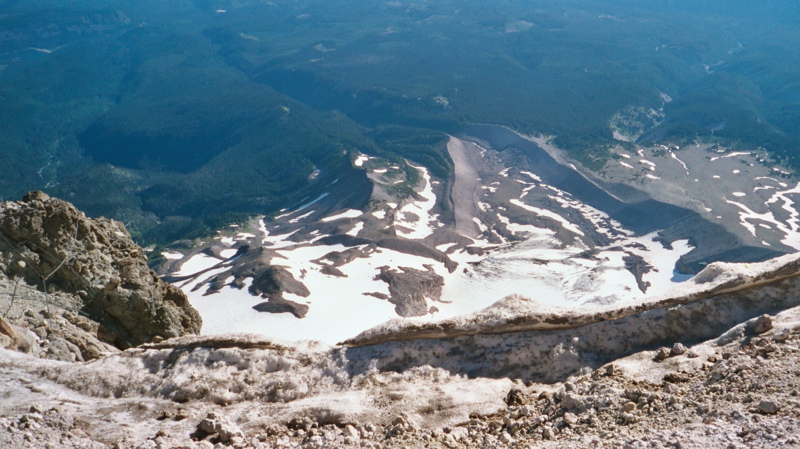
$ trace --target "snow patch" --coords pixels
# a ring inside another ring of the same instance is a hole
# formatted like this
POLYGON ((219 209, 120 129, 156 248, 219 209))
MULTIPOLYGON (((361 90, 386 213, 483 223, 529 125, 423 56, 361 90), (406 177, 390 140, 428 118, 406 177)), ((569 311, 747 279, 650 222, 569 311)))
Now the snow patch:
POLYGON ((408 164, 413 168, 419 171, 421 174, 422 191, 417 193, 418 200, 414 200, 407 203, 400 208, 396 216, 402 218, 395 221, 403 227, 396 228, 397 233, 406 238, 413 239, 424 239, 433 233, 440 225, 436 219, 431 216, 431 211, 435 205, 436 200, 428 170, 422 166, 416 166, 408 164))
POLYGON ((354 161, 354 166, 357 167, 362 167, 364 163, 368 161, 371 158, 367 156, 362 154, 361 153, 354 161))
POLYGON ((362 216, 362 211, 355 209, 350 209, 340 213, 326 217, 321 220, 323 222, 329 222, 334 221, 339 219, 350 218, 356 218, 362 216))
POLYGON ((178 252, 174 252, 165 251, 161 252, 162 257, 163 257, 168 260, 178 260, 183 259, 184 255, 178 252))
POLYGON ((363 230, 364 226, 364 222, 357 222, 354 227, 350 230, 346 232, 346 234, 351 236, 356 237, 361 230, 363 230))
POLYGON ((511 199, 510 203, 540 216, 549 218, 558 222, 562 225, 562 227, 578 235, 585 236, 585 235, 578 227, 561 216, 548 210, 530 206, 517 199, 511 199))
POLYGON ((719 159, 728 158, 744 155, 749 155, 752 153, 748 152, 734 152, 732 153, 726 154, 722 156, 718 156, 710 158, 710 161, 713 162, 719 159))

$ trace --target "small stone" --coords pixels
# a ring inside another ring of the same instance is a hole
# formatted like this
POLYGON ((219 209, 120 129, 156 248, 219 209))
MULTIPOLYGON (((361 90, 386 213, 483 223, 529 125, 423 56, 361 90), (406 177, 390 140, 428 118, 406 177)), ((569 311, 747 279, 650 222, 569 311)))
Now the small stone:
POLYGON ((674 383, 683 383, 689 381, 689 377, 685 373, 677 372, 669 373, 664 376, 664 381, 674 383))
POLYGON ((552 439, 555 437, 555 433, 553 429, 550 427, 545 427, 542 432, 542 437, 545 439, 552 439))
POLYGON ((207 434, 212 434, 216 433, 215 426, 216 428, 216 422, 212 419, 208 418, 201 420, 198 424, 197 428, 203 432, 207 434))
POLYGON ((632 411, 636 409, 636 403, 629 401, 622 405, 622 410, 628 412, 632 411))
POLYGON ((772 317, 766 314, 757 317, 753 325, 753 331, 757 334, 761 334, 767 332, 773 328, 773 322, 772 317))
POLYGON ((282 426, 278 424, 271 424, 265 428, 265 434, 263 434, 264 439, 260 441, 266 441, 266 437, 268 436, 272 436, 279 435, 284 432, 285 428, 282 426))
POLYGON ((231 443, 235 440, 242 439, 243 433, 239 427, 235 423, 223 418, 216 418, 216 414, 209 413, 207 418, 200 421, 197 426, 198 430, 210 435, 217 434, 218 441, 225 443, 231 443), (214 418, 210 418, 213 414, 214 418))
POLYGON ((578 422, 578 417, 574 414, 570 412, 568 412, 564 414, 563 419, 565 423, 569 426, 573 426, 577 424, 578 422))
POLYGON ((686 353, 687 349, 682 343, 678 342, 677 342, 672 346, 670 354, 672 356, 684 355, 682 354, 686 353))
POLYGON ((656 357, 655 357, 657 361, 662 361, 666 359, 670 356, 671 352, 672 351, 668 348, 664 347, 657 349, 656 357))
POLYGON ((638 421, 637 417, 631 413, 623 413, 622 415, 623 421, 627 424, 629 424, 634 423, 638 421))
POLYGON ((525 406, 522 406, 519 410, 519 415, 522 416, 529 416, 531 413, 530 406, 529 408, 526 404, 525 406))
POLYGON ((550 395, 550 393, 546 391, 544 391, 539 394, 538 399, 541 400, 549 399, 550 395))
POLYGON ((49 195, 41 191, 31 191, 24 196, 23 199, 24 202, 39 201, 44 202, 50 199, 49 195))
POLYGON ((360 436, 357 430, 351 425, 346 425, 343 431, 343 436, 346 438, 351 438, 354 440, 359 440, 360 436))
POLYGON ((515 442, 514 438, 512 438, 510 434, 506 432, 502 432, 499 439, 502 443, 509 445, 514 443, 515 442))
POLYGON ((525 396, 524 392, 519 389, 513 388, 515 389, 510 390, 506 397, 506 404, 509 406, 520 405, 524 404, 525 400, 525 396))
POLYGON ((568 382, 564 384, 564 390, 570 392, 575 391, 575 387, 574 384, 568 382))
POLYGON ((761 400, 758 405, 758 410, 760 413, 770 415, 778 413, 779 408, 776 402, 769 400, 761 400))
POLYGON ((778 342, 782 342, 786 341, 791 337, 791 333, 787 330, 789 329, 784 329, 783 331, 774 335, 773 340, 778 342))

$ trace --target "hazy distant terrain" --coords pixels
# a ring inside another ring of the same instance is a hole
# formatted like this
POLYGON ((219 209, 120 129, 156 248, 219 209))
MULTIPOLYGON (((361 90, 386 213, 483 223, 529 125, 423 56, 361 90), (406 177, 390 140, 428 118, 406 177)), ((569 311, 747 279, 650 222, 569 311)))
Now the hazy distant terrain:
POLYGON ((445 148, 446 136, 474 123, 501 124, 529 134, 556 135, 554 143, 589 168, 598 170, 613 157, 612 145, 630 146, 632 141, 682 144, 699 138, 749 150, 764 148, 774 159, 799 168, 800 110, 798 7, 784 2, 610 2, 593 0, 489 3, 480 1, 390 2, 366 1, 107 1, 57 2, 45 1, 0 1, 0 163, 6 169, 0 183, 0 197, 10 199, 36 187, 66 198, 91 214, 112 216, 128 223, 141 243, 164 242, 202 234, 252 213, 268 214, 324 191, 324 186, 351 170, 351 161, 358 152, 421 163, 439 178, 448 178, 453 168, 445 148))

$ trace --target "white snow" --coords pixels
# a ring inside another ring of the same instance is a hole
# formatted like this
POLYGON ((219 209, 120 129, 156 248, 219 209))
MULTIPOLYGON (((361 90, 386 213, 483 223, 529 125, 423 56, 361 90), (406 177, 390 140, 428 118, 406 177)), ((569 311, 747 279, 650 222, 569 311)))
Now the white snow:
POLYGON ((657 180, 662 179, 659 177, 654 175, 648 174, 644 175, 649 179, 653 180, 657 180))
POLYGON ((185 256, 184 255, 178 252, 174 252, 165 251, 161 252, 161 254, 165 259, 170 260, 177 260, 181 259, 185 256))
POLYGON ((791 172, 777 168, 778 167, 773 167, 772 170, 786 175, 791 175, 791 172))
POLYGON ((631 165, 623 161, 619 161, 619 164, 625 167, 632 169, 634 169, 635 168, 631 165))
POLYGON ((488 227, 478 218, 473 216, 472 221, 475 223, 479 229, 481 233, 484 233, 488 231, 488 227))
POLYGON ((316 211, 312 210, 308 212, 289 220, 288 222, 293 224, 297 223, 301 220, 308 217, 314 213, 316 211))
POLYGON ((539 176, 534 173, 527 171, 520 171, 520 174, 530 177, 532 179, 537 182, 542 182, 542 180, 539 176))
POLYGON ((220 260, 202 253, 200 253, 193 256, 187 261, 182 264, 180 270, 173 275, 178 276, 183 276, 190 275, 195 273, 212 267, 221 262, 220 260))
POLYGON ((422 191, 416 193, 420 200, 413 200, 408 202, 401 207, 396 215, 396 223, 403 227, 396 229, 397 233, 406 238, 413 239, 423 239, 431 234, 439 227, 439 223, 435 218, 431 216, 431 209, 435 206, 436 200, 428 170, 422 166, 416 166, 408 164, 413 168, 419 171, 421 175, 422 191))
POLYGON ((347 218, 355 218, 359 217, 363 214, 360 210, 354 209, 350 209, 344 211, 337 214, 326 217, 321 220, 323 222, 329 222, 340 219, 347 218))
POLYGON ((792 189, 776 192, 764 203, 767 207, 773 204, 780 204, 781 209, 788 213, 788 217, 784 223, 778 220, 770 209, 763 213, 757 213, 742 203, 726 200, 727 203, 737 206, 739 209, 740 224, 754 236, 757 236, 757 229, 751 221, 768 223, 772 224, 774 229, 784 234, 781 240, 782 243, 800 251, 800 214, 795 206, 795 201, 788 195, 795 195, 800 194, 800 183, 792 189))
POLYGON ((687 175, 689 175, 689 169, 685 162, 680 159, 673 151, 670 151, 670 157, 674 159, 679 163, 682 165, 685 170, 687 175))
POLYGON ((583 236, 585 235, 578 227, 561 216, 548 210, 530 206, 517 199, 511 199, 510 203, 541 216, 549 218, 558 222, 566 229, 576 234, 583 236))
POLYGON ((266 234, 263 240, 264 244, 271 249, 283 248, 284 247, 296 245, 298 243, 287 240, 289 237, 299 231, 299 229, 292 232, 285 234, 276 235, 272 235, 266 234))
POLYGON ((233 248, 231 249, 227 249, 220 251, 220 256, 227 259, 234 256, 238 250, 233 248))
POLYGON ((441 244, 436 246, 435 248, 440 251, 447 253, 450 249, 459 245, 458 243, 444 243, 446 244, 441 244))
POLYGON ((742 155, 749 155, 752 153, 748 152, 731 152, 733 153, 726 154, 722 156, 718 156, 710 158, 711 162, 715 161, 719 159, 726 158, 734 157, 742 155))
POLYGON ((371 158, 367 156, 362 154, 361 153, 354 161, 354 166, 359 167, 363 166, 364 162, 368 161, 371 158))
POLYGON ((358 221, 352 229, 346 232, 347 235, 356 236, 357 236, 360 231, 363 230, 364 226, 364 222, 358 221))
MULTIPOLYGON (((332 251, 342 251, 347 248, 341 245, 329 246, 305 246, 284 253, 288 259, 277 259, 277 264, 286 267, 297 279, 301 279, 311 292, 309 298, 285 297, 294 301, 309 304, 309 313, 304 319, 298 319, 289 314, 274 314, 257 312, 251 308, 262 300, 249 294, 246 288, 240 291, 227 286, 217 294, 202 296, 205 289, 191 291, 199 280, 182 287, 204 319, 203 334, 212 334, 231 332, 252 332, 289 340, 314 339, 329 343, 335 343, 397 316, 391 303, 363 294, 371 292, 388 294, 388 284, 373 279, 379 272, 381 266, 397 267, 402 266, 425 270, 425 265, 433 265, 439 275, 453 277, 441 264, 425 258, 383 249, 367 258, 359 258, 338 268, 348 277, 342 278, 321 274, 321 265, 310 262, 332 251)), ((453 307, 438 302, 434 303, 440 310, 436 317, 450 317, 464 310, 476 310, 476 306, 469 302, 453 307)))
POLYGON ((534 235, 538 234, 545 235, 553 235, 556 233, 549 229, 541 228, 531 225, 520 224, 511 222, 510 219, 502 215, 498 214, 497 217, 499 221, 505 224, 508 230, 514 233, 526 233, 530 235, 534 235))

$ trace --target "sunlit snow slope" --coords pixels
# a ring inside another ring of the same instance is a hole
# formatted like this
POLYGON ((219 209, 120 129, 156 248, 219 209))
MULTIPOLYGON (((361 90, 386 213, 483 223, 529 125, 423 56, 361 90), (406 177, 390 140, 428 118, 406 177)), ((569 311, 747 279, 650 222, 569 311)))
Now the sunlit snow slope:
MULTIPOLYGON (((656 201, 640 191, 590 179, 570 165, 559 163, 538 143, 500 127, 479 126, 450 139, 447 149, 455 165, 453 180, 434 179, 426 168, 409 161, 406 167, 364 154, 354 156, 353 167, 362 170, 372 189, 368 203, 353 202, 353 182, 333 182, 325 193, 285 211, 273 220, 255 219, 245 228, 232 228, 189 252, 165 251, 167 279, 183 288, 204 319, 203 333, 252 332, 289 340, 315 339, 334 344, 397 316, 424 321, 444 319, 482 309, 511 294, 518 294, 543 305, 585 309, 612 304, 638 302, 652 292, 663 293, 690 276, 674 271, 677 266, 701 265, 716 255, 734 254, 746 245, 735 235, 690 209, 656 201), (411 185, 407 170, 416 170, 419 181, 411 185), (404 195, 398 185, 413 188, 414 195, 404 195)), ((799 238, 794 214, 783 225, 788 242, 799 238)), ((775 251, 752 248, 747 252, 754 261, 774 255, 775 251)), ((727 202, 744 210, 733 198, 727 202)))

